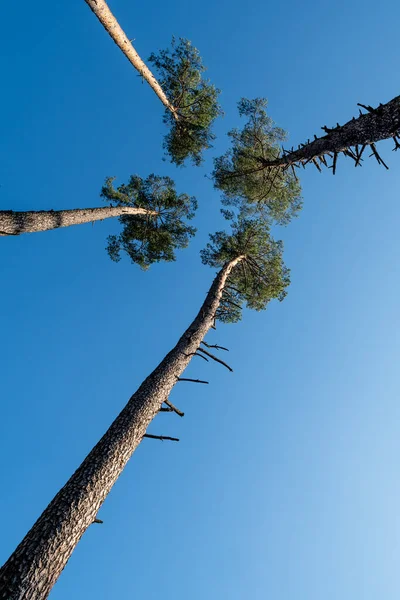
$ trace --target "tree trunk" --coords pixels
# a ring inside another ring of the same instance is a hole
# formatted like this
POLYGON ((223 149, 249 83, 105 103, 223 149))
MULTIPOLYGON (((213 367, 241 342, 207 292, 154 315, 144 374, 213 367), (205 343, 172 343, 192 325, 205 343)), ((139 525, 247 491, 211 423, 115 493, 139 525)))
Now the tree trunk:
POLYGON ((105 0, 85 0, 85 1, 102 24, 108 33, 130 62, 134 67, 147 82, 167 109, 171 111, 176 120, 178 118, 177 111, 168 99, 157 80, 133 47, 130 41, 109 8, 105 0))
POLYGON ((396 138, 400 133, 400 95, 385 104, 380 106, 375 109, 369 106, 363 106, 368 112, 353 119, 343 125, 331 129, 325 126, 323 128, 328 134, 302 146, 298 150, 286 152, 279 159, 268 161, 259 159, 267 167, 277 167, 286 168, 291 165, 304 164, 330 153, 334 155, 334 170, 335 170, 337 154, 341 152, 347 153, 350 147, 355 147, 355 152, 352 152, 356 165, 360 163, 361 155, 367 145, 371 145, 375 155, 374 143, 391 137, 394 139, 396 148, 400 147, 396 138))
POLYGON ((94 522, 98 511, 134 451, 140 443, 149 424, 156 415, 212 325, 227 278, 232 270, 244 257, 240 256, 222 268, 216 277, 197 316, 175 346, 141 385, 101 439, 66 484, 58 493, 8 560, 0 570, 0 600, 44 600, 48 595, 84 532, 94 522))
POLYGON ((43 231, 101 220, 126 214, 137 215, 156 214, 155 211, 150 211, 145 209, 126 206, 107 206, 105 207, 78 209, 74 209, 55 211, 24 211, 19 212, 11 211, 0 211, 0 236, 17 235, 24 233, 30 233, 43 231))

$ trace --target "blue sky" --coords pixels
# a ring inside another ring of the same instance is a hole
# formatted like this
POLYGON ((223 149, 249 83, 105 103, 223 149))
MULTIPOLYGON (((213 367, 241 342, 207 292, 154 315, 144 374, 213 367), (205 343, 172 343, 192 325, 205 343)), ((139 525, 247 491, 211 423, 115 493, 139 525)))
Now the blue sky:
MULTIPOLYGON (((219 198, 208 178, 213 157, 227 149, 226 131, 239 124, 235 103, 242 97, 267 96, 271 117, 289 132, 294 145, 319 132, 320 125, 342 123, 357 113, 357 102, 375 105, 398 95, 397 68, 400 5, 393 0, 378 5, 371 1, 252 3, 204 0, 200 7, 181 2, 147 4, 116 0, 109 4, 143 58, 168 44, 172 35, 188 37, 200 49, 212 80, 221 88, 225 117, 216 124, 217 141, 201 169, 177 169, 162 160, 162 107, 152 91, 142 82, 83 3, 7 3, 3 8, 0 167, 0 204, 2 209, 59 209, 101 205, 99 191, 106 175, 115 175, 121 183, 133 172, 145 177, 152 172, 174 176, 178 189, 198 197, 197 237, 175 264, 157 265, 145 274, 125 260, 113 265, 104 251, 106 236, 119 229, 117 221, 1 240, 2 381, 0 534, 0 563, 6 559, 38 516, 96 442, 142 380, 172 346, 198 309, 214 273, 200 264, 199 253, 209 233, 220 227, 219 198)), ((181 385, 171 400, 186 412, 184 419, 165 414, 152 423, 150 432, 181 437, 179 445, 144 440, 100 511, 103 524, 88 530, 51 594, 53 600, 135 598, 294 600, 398 599, 400 588, 399 456, 400 452, 399 364, 399 156, 391 152, 392 143, 379 146, 391 169, 387 172, 371 159, 359 170, 340 158, 337 176, 310 168, 303 173, 304 208, 298 219, 275 233, 285 241, 285 259, 293 274, 286 301, 272 304, 265 313, 245 313, 241 324, 219 327, 208 339, 229 347, 233 374, 203 360, 189 366, 188 374, 210 380, 210 386, 181 385)))

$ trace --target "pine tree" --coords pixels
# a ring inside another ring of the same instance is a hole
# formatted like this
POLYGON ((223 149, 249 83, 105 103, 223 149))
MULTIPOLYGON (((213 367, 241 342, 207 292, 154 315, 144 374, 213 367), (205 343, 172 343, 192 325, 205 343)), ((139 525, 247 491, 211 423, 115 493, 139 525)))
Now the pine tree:
POLYGON ((196 229, 186 223, 194 217, 197 206, 196 199, 185 194, 177 194, 174 182, 171 178, 151 175, 144 179, 136 175, 132 176, 127 185, 123 184, 115 188, 113 184, 115 178, 107 178, 100 195, 109 205, 104 207, 55 211, 30 211, 24 212, 0 211, 0 235, 5 236, 36 232, 101 220, 112 217, 118 217, 123 231, 118 235, 109 235, 107 250, 111 260, 119 261, 121 249, 127 253, 133 262, 145 269, 155 262, 175 260, 175 250, 187 247, 190 239, 195 233, 196 229))
POLYGON ((153 53, 149 59, 159 73, 159 81, 140 57, 104 0, 84 0, 88 5, 117 45, 125 55, 133 66, 151 87, 166 108, 164 121, 171 128, 165 138, 164 147, 172 162, 181 166, 188 157, 196 165, 201 164, 203 151, 211 147, 211 142, 214 138, 211 129, 212 123, 222 112, 218 102, 219 90, 208 81, 203 79, 202 74, 205 70, 198 50, 186 39, 180 38, 178 43, 172 38, 171 49, 162 50, 157 54, 153 53))
POLYGON ((195 354, 201 354, 228 366, 209 351, 211 347, 203 340, 217 318, 227 323, 239 320, 243 305, 258 310, 264 309, 273 298, 283 300, 289 281, 289 273, 282 260, 282 244, 271 239, 268 223, 240 217, 233 227, 232 235, 221 232, 211 236, 211 242, 202 253, 203 262, 219 270, 196 317, 171 350, 131 397, 125 407, 84 461, 48 506, 5 564, 0 570, 0 599, 15 600, 43 600, 47 597, 81 537, 91 524, 99 521, 96 514, 131 456, 144 437, 177 440, 171 437, 147 435, 146 429, 155 416, 162 410, 172 410, 182 415, 169 401, 170 394, 175 385, 183 381, 194 381, 180 377, 195 354))
POLYGON ((261 195, 268 189, 267 197, 272 194, 277 184, 290 174, 297 180, 294 168, 312 163, 320 171, 330 163, 329 167, 335 175, 339 153, 350 158, 360 167, 363 160, 364 152, 370 150, 376 161, 387 169, 387 165, 377 151, 376 143, 382 140, 392 138, 394 142, 393 150, 397 151, 400 147, 400 95, 387 103, 374 108, 369 105, 359 104, 359 116, 342 125, 337 124, 331 128, 325 125, 320 128, 327 134, 321 137, 314 135, 314 139, 289 150, 285 150, 281 145, 285 138, 280 129, 274 128, 265 111, 266 99, 246 100, 239 103, 239 113, 251 117, 241 132, 235 130, 229 134, 232 138, 232 149, 225 155, 215 161, 214 177, 216 186, 231 196, 241 192, 249 201, 266 201, 261 195), (270 136, 274 144, 272 152, 265 152, 263 143, 270 136), (362 113, 361 107, 367 112, 362 113))
POLYGON ((243 99, 238 103, 239 115, 248 119, 241 130, 235 129, 227 133, 231 140, 231 148, 222 156, 215 159, 213 175, 215 187, 223 192, 223 204, 228 205, 263 205, 268 212, 271 218, 282 224, 288 223, 292 217, 296 215, 302 206, 300 186, 294 172, 290 172, 284 169, 275 169, 272 174, 272 168, 265 168, 265 162, 276 158, 280 153, 280 145, 286 136, 285 132, 276 126, 266 112, 267 100, 260 98, 252 100, 243 99))
POLYGON ((121 234, 109 236, 107 250, 111 259, 118 263, 122 249, 129 256, 132 262, 138 264, 145 269, 154 262, 175 260, 175 250, 187 247, 191 238, 196 232, 195 228, 186 223, 194 217, 197 206, 196 199, 186 194, 177 194, 173 180, 168 177, 161 177, 153 174, 145 179, 132 175, 127 185, 123 184, 115 188, 113 184, 114 178, 107 179, 101 193, 104 200, 119 207, 134 206, 154 212, 155 216, 150 213, 144 218, 133 217, 123 214, 119 220, 123 228, 121 234))
POLYGON ((148 60, 154 65, 160 75, 160 83, 174 106, 179 119, 174 118, 169 111, 165 112, 164 121, 170 128, 164 142, 164 147, 172 162, 180 167, 188 157, 196 167, 201 164, 203 151, 210 148, 215 137, 211 130, 211 126, 216 118, 223 114, 218 102, 219 91, 209 80, 205 80, 202 75, 206 69, 203 65, 199 52, 186 38, 180 38, 178 42, 173 38, 170 49, 162 50, 157 54, 152 54, 148 60))

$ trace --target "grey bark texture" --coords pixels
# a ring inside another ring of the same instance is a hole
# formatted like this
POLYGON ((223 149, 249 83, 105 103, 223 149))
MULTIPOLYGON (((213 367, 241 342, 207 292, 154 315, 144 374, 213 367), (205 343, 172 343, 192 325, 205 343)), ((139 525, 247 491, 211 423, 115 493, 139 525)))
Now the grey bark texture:
MULTIPOLYGON (((383 139, 394 138, 397 147, 396 137, 400 132, 400 95, 375 109, 369 106, 364 107, 368 112, 347 122, 342 126, 332 128, 322 127, 328 134, 304 145, 297 150, 287 152, 277 159, 268 161, 260 158, 265 167, 286 167, 298 164, 304 164, 330 153, 336 155, 341 152, 345 153, 349 148, 358 146, 362 149, 383 139)), ((357 151, 353 158, 357 159, 357 151)))
POLYGON ((197 316, 174 347, 134 393, 123 410, 77 470, 48 506, 5 564, 0 570, 0 600, 42 600, 46 599, 83 534, 95 520, 99 509, 133 453, 145 435, 148 426, 166 400, 206 334, 212 326, 225 284, 231 271, 243 257, 239 257, 222 267, 216 277, 197 316))
POLYGON ((178 116, 175 108, 169 101, 157 80, 133 47, 127 36, 120 26, 117 20, 112 13, 107 4, 104 0, 84 0, 88 5, 117 45, 125 55, 133 66, 148 83, 166 108, 171 112, 177 120, 178 116))
POLYGON ((126 214, 136 215, 157 214, 153 211, 149 211, 145 209, 126 206, 106 207, 64 210, 56 211, 0 211, 0 236, 18 235, 24 233, 30 233, 39 232, 64 227, 102 220, 109 218, 116 217, 126 214))

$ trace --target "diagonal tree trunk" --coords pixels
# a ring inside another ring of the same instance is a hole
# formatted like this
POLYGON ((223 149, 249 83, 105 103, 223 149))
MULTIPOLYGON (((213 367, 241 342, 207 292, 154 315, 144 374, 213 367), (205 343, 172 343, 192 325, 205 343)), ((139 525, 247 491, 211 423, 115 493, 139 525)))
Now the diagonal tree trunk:
POLYGON ((133 66, 148 83, 166 108, 171 111, 174 117, 178 120, 178 115, 176 110, 170 102, 153 74, 140 57, 133 47, 130 41, 109 8, 105 0, 84 0, 88 5, 117 45, 125 55, 133 66))
POLYGON ((321 127, 328 134, 304 145, 300 145, 298 149, 286 152, 279 158, 275 160, 260 160, 265 167, 275 167, 286 168, 293 165, 305 164, 311 161, 316 163, 316 159, 327 154, 333 155, 333 171, 335 172, 337 154, 342 152, 352 157, 358 166, 360 162, 362 153, 367 146, 371 146, 373 153, 379 162, 382 162, 374 146, 376 142, 393 137, 396 149, 400 147, 397 138, 400 134, 400 95, 375 109, 369 106, 359 105, 367 110, 367 114, 360 114, 359 118, 354 118, 343 125, 332 128, 321 127), (351 147, 356 149, 352 152, 348 152, 351 147))
POLYGON ((232 270, 245 256, 238 256, 219 271, 197 316, 173 348, 141 385, 101 439, 66 484, 58 493, 4 565, 0 570, 0 600, 42 600, 46 599, 77 544, 86 530, 95 520, 98 511, 131 456, 143 438, 149 424, 158 412, 207 333, 212 326, 225 284, 232 270))
POLYGON ((87 223, 128 214, 133 215, 153 215, 157 212, 144 209, 127 206, 107 206, 103 207, 80 209, 74 209, 55 211, 23 211, 19 212, 13 211, 0 211, 0 236, 18 235, 22 233, 31 233, 45 231, 58 228, 87 223))

